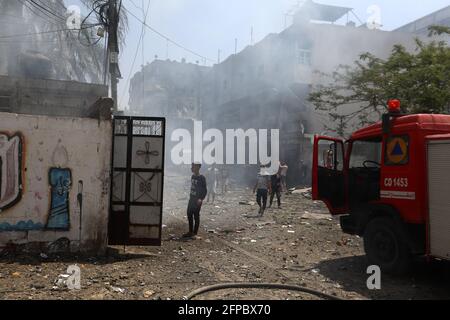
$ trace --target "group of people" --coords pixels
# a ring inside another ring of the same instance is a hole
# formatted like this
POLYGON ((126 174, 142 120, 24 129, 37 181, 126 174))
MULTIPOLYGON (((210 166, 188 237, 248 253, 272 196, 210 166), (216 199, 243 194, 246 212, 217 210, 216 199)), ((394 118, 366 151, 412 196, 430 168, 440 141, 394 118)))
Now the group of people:
MULTIPOLYGON (((187 213, 189 228, 189 232, 183 235, 183 238, 196 239, 198 234, 200 223, 200 212, 205 199, 209 200, 211 195, 213 203, 217 193, 217 189, 220 183, 222 189, 222 193, 227 192, 228 182, 228 172, 224 166, 221 171, 213 164, 207 171, 206 177, 200 174, 201 163, 193 163, 191 169, 192 173, 190 194, 187 213), (210 186, 208 193, 208 186, 210 186)), ((263 216, 266 209, 268 197, 270 195, 270 208, 276 195, 278 208, 281 208, 281 193, 287 191, 286 182, 286 178, 288 167, 285 162, 281 162, 277 173, 271 175, 266 171, 266 167, 261 164, 254 190, 260 210, 258 215, 263 216)))
POLYGON ((287 164, 285 162, 281 162, 277 173, 271 175, 267 170, 267 167, 263 165, 260 166, 260 171, 257 176, 257 180, 253 192, 256 193, 256 198, 259 208, 259 215, 263 216, 265 211, 267 207, 267 201, 270 194, 270 199, 269 208, 273 207, 272 206, 275 195, 277 199, 278 209, 281 209, 281 196, 282 192, 286 192, 287 190, 286 180, 288 168, 287 164))

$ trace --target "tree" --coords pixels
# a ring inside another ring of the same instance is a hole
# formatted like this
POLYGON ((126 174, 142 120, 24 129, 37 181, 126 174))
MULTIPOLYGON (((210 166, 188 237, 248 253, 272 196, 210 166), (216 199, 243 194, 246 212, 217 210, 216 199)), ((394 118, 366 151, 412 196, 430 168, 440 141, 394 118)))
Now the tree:
MULTIPOLYGON (((342 137, 350 126, 362 127, 380 120, 381 116, 386 110, 386 104, 389 99, 396 98, 402 100, 402 111, 406 113, 450 113, 450 48, 445 40, 435 40, 428 42, 416 39, 416 52, 408 52, 403 45, 395 45, 389 57, 385 60, 376 57, 369 53, 361 54, 354 67, 346 66, 341 66, 331 75, 321 74, 331 80, 326 84, 315 87, 309 97, 309 101, 315 106, 316 110, 327 113, 333 124, 332 127, 326 126, 326 129, 335 131, 342 137), (353 110, 349 112, 343 110, 353 110)), ((450 27, 434 26, 430 28, 430 35, 450 34, 450 27)))

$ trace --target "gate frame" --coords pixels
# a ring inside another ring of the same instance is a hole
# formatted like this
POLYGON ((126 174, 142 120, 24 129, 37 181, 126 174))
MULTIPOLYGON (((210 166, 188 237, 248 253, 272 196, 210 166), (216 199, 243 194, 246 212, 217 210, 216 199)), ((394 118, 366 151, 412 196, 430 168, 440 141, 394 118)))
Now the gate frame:
POLYGON ((126 116, 114 116, 112 120, 112 140, 111 161, 110 184, 109 217, 108 215, 108 245, 143 246, 161 246, 162 242, 163 209, 164 197, 165 152, 166 144, 166 118, 160 117, 126 116), (132 172, 161 172, 161 197, 159 235, 159 239, 141 238, 130 238, 129 228, 134 225, 130 223, 130 208, 132 204, 130 197, 131 187, 131 176, 132 172), (132 165, 133 156, 132 152, 133 146, 133 137, 161 138, 163 140, 162 161, 162 169, 137 169, 133 170, 132 165), (126 168, 118 171, 125 172, 125 201, 118 203, 113 201, 113 189, 114 175, 116 171, 114 165, 115 137, 127 137, 127 145, 126 168), (125 209, 125 213, 127 220, 127 239, 115 239, 111 240, 110 235, 113 211, 113 205, 124 205, 125 209), (152 121, 161 122, 161 135, 133 135, 134 121, 152 121), (126 120, 127 126, 127 134, 116 134, 116 120, 126 120))

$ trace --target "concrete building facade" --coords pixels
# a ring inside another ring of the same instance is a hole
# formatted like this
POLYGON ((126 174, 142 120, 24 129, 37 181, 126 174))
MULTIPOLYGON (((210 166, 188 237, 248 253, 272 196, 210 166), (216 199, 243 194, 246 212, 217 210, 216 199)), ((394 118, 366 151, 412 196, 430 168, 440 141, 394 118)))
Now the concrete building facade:
MULTIPOLYGON (((200 86, 200 112, 195 112, 196 119, 204 121, 204 127, 224 129, 246 128, 263 129, 280 129, 280 156, 290 167, 290 185, 308 184, 310 180, 312 138, 315 133, 334 135, 334 132, 326 132, 325 128, 330 127, 330 119, 328 115, 317 111, 308 102, 309 93, 318 85, 325 84, 323 74, 331 74, 341 65, 352 66, 361 54, 368 52, 380 58, 388 58, 395 44, 400 44, 413 51, 416 45, 415 38, 423 35, 407 28, 400 29, 392 32, 370 29, 366 25, 358 26, 350 21, 343 26, 335 23, 350 12, 352 8, 323 5, 308 1, 294 17, 294 23, 279 34, 271 34, 255 45, 246 47, 243 51, 208 69, 204 68, 207 81, 191 82, 190 87, 200 86)), ((130 107, 139 112, 147 112, 164 100, 165 108, 177 110, 178 105, 166 99, 164 95, 158 96, 143 92, 147 102, 140 105, 135 102, 136 97, 142 96, 138 83, 143 79, 136 76, 136 82, 130 91, 130 107)), ((152 87, 161 87, 161 79, 167 77, 177 82, 176 69, 162 75, 155 71, 160 62, 153 62, 148 76, 154 80, 152 87)), ((433 15, 432 21, 420 24, 424 29, 432 22, 447 21, 447 8, 433 15)), ((350 105, 344 109, 350 113, 360 106, 350 105)), ((236 176, 242 177, 247 168, 240 172, 235 168, 236 176)), ((173 64, 173 68, 181 70, 182 64, 173 64)), ((180 100, 190 101, 179 95, 180 100)), ((170 129, 171 120, 167 122, 170 129)))

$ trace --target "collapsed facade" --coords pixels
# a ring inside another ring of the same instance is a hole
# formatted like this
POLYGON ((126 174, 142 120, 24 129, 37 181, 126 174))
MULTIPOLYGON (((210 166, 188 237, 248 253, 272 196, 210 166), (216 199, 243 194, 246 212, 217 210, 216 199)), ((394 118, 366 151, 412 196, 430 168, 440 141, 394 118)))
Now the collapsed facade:
MULTIPOLYGON (((168 122, 176 125, 182 120, 193 118, 204 122, 204 127, 223 129, 229 128, 280 129, 280 158, 288 163, 290 170, 288 181, 290 185, 309 184, 310 180, 312 145, 311 140, 314 134, 327 133, 324 128, 329 126, 329 116, 316 111, 307 101, 309 94, 314 86, 323 83, 319 73, 333 73, 339 65, 352 65, 362 53, 369 52, 381 58, 387 58, 395 44, 401 44, 411 51, 415 46, 414 38, 419 35, 406 28, 391 32, 369 29, 366 24, 358 27, 351 20, 344 26, 335 23, 350 13, 351 8, 323 5, 308 1, 295 16, 293 25, 278 34, 272 34, 253 46, 249 46, 239 53, 231 56, 225 61, 210 68, 202 67, 202 79, 191 76, 190 81, 184 87, 187 92, 195 92, 195 97, 186 97, 178 91, 169 89, 168 83, 180 83, 179 72, 186 69, 185 63, 155 61, 134 77, 130 91, 130 102, 131 112, 135 110, 143 114, 159 112, 164 116, 180 107, 175 101, 195 101, 195 112, 190 112, 188 117, 181 115, 169 118, 168 122), (169 63, 172 71, 166 72, 158 66, 169 63), (146 103, 137 104, 137 100, 142 101, 142 95, 146 103), (159 89, 142 90, 142 87, 159 89), (145 85, 141 81, 149 81, 145 85), (157 92, 162 93, 163 99, 157 92)), ((236 166, 232 173, 241 178, 248 172, 247 167, 236 166)), ((447 21, 450 15, 447 11, 450 7, 439 13, 439 21, 447 21)), ((201 67, 191 64, 191 70, 201 67)), ((437 20, 429 21, 428 26, 437 20)))

